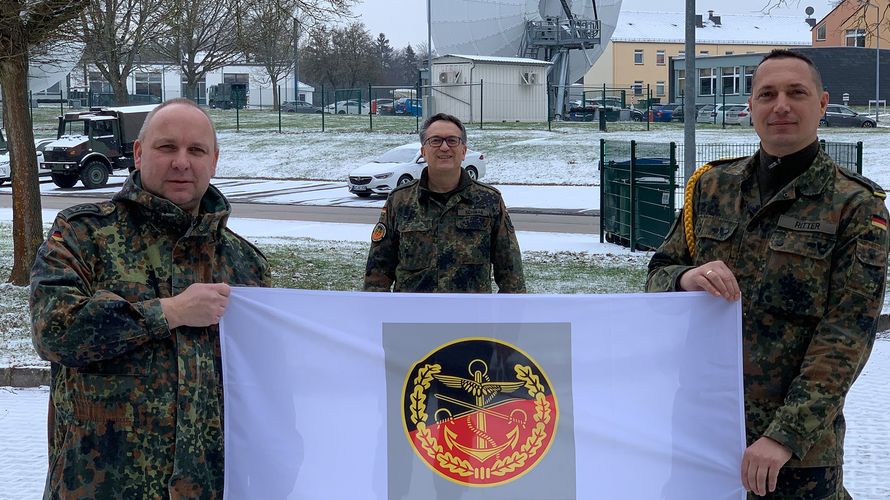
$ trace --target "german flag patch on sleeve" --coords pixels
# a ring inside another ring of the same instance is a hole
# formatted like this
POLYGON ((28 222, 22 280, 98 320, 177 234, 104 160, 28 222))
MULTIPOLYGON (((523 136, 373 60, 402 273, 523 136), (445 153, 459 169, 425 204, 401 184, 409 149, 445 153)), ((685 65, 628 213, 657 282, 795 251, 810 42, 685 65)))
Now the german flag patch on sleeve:
POLYGON ((884 218, 878 215, 873 215, 871 219, 871 225, 882 230, 886 231, 888 227, 888 221, 884 218))

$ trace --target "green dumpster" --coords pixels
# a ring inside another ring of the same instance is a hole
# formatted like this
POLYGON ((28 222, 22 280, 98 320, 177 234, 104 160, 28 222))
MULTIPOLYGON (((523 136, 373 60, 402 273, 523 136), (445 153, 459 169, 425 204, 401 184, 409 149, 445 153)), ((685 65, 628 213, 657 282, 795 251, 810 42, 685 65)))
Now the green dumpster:
POLYGON ((635 203, 634 220, 636 230, 635 249, 655 249, 659 247, 669 232, 675 217, 675 191, 670 177, 644 174, 636 178, 634 189, 634 199, 635 203))

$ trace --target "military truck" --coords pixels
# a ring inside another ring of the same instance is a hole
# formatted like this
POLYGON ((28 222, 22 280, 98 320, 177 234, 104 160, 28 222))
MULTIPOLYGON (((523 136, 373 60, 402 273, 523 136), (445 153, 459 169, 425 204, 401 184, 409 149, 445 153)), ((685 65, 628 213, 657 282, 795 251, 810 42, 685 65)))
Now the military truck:
POLYGON ((234 107, 242 110, 246 106, 248 89, 246 83, 221 83, 211 86, 208 90, 208 105, 212 108, 230 109, 234 107))
POLYGON ((115 170, 124 169, 134 170, 133 149, 134 143, 147 115, 157 105, 145 105, 110 108, 93 108, 88 111, 67 113, 59 118, 57 139, 46 146, 44 150, 44 167, 50 170, 53 182, 59 187, 70 188, 80 179, 85 188, 97 188, 106 185, 110 174, 115 170))

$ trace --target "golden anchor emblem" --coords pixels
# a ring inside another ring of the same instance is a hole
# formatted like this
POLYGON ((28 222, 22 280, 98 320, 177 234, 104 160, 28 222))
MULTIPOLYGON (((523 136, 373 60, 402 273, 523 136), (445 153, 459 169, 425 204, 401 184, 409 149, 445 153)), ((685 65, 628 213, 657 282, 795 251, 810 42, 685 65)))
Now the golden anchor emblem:
POLYGON ((519 427, 525 427, 527 416, 522 410, 514 410, 508 414, 498 412, 495 408, 515 400, 511 399, 503 400, 494 405, 486 406, 499 393, 511 393, 523 387, 523 382, 509 382, 491 381, 488 375, 488 366, 482 359, 474 359, 467 365, 471 379, 447 375, 437 374, 433 376, 448 388, 462 389, 474 397, 474 403, 469 403, 440 394, 434 396, 439 399, 468 409, 468 411, 449 417, 449 421, 464 416, 475 417, 474 442, 475 446, 466 446, 457 441, 458 434, 446 426, 444 430, 444 440, 449 449, 455 448, 473 457, 481 463, 509 448, 513 449, 518 445, 520 434, 519 427), (501 444, 496 444, 493 438, 487 434, 488 427, 487 420, 488 416, 501 419, 513 425, 513 429, 506 433, 507 441, 501 444))

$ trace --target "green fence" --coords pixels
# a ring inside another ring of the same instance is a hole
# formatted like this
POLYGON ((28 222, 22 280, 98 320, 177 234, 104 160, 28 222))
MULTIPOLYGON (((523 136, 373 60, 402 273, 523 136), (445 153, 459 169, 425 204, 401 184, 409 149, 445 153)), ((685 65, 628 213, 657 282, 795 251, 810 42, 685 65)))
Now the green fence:
MULTIPOLYGON (((600 140, 600 240, 627 246, 633 250, 657 248, 667 234, 683 201, 685 182, 683 170, 678 167, 683 164, 683 145, 676 143, 650 143, 600 140)), ((712 160, 749 156, 758 150, 759 144, 705 144, 696 146, 696 168, 712 160)), ((862 174, 863 143, 838 143, 821 141, 821 146, 841 167, 862 174)))

